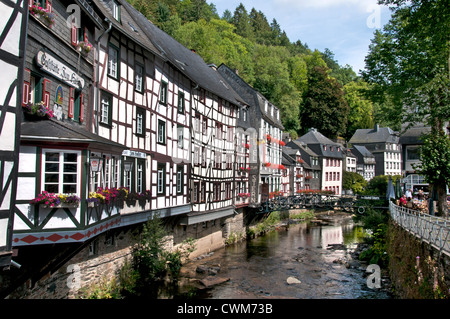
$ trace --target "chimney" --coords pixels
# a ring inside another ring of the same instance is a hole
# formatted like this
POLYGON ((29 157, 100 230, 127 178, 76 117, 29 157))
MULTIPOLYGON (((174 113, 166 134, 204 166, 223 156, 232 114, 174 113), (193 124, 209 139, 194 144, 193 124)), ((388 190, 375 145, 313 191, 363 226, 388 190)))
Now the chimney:
POLYGON ((378 132, 379 130, 379 124, 375 124, 374 129, 375 132, 378 132))

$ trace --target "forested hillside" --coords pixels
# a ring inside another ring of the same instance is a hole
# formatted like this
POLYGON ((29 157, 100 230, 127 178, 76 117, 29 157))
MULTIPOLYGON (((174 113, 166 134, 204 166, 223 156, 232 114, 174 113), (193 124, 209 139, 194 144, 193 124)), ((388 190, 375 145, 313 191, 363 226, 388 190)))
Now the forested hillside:
POLYGON ((228 10, 220 18, 214 5, 202 0, 127 0, 156 25, 189 49, 194 49, 208 63, 219 65, 223 63, 238 71, 240 76, 280 109, 283 123, 286 129, 294 138, 306 132, 310 127, 314 127, 330 138, 342 137, 348 140, 357 128, 371 128, 377 118, 377 107, 363 95, 369 86, 347 65, 342 66, 336 61, 332 52, 327 49, 323 52, 311 49, 299 39, 291 41, 276 20, 269 22, 264 14, 255 7, 249 11, 242 3, 232 12, 228 10))

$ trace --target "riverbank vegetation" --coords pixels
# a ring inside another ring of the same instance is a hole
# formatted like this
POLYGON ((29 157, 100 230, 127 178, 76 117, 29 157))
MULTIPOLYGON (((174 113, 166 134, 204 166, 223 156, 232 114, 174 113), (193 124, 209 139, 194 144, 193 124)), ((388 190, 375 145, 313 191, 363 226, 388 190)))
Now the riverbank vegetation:
POLYGON ((142 230, 139 234, 139 239, 132 250, 131 259, 126 261, 119 271, 117 275, 110 279, 102 278, 98 283, 81 289, 79 293, 81 299, 120 299, 128 297, 138 296, 144 293, 153 297, 157 298, 158 294, 158 289, 167 282, 177 282, 183 262, 187 261, 190 254, 195 248, 195 242, 191 239, 186 240, 177 249, 168 249, 168 240, 167 233, 160 218, 154 217, 142 226, 142 230))
POLYGON ((368 244, 369 248, 365 250, 359 255, 359 260, 368 262, 370 264, 377 264, 384 269, 388 266, 389 258, 387 252, 387 244, 386 242, 389 216, 386 211, 373 209, 369 207, 363 215, 354 215, 354 221, 362 225, 367 235, 364 238, 364 243, 368 244))

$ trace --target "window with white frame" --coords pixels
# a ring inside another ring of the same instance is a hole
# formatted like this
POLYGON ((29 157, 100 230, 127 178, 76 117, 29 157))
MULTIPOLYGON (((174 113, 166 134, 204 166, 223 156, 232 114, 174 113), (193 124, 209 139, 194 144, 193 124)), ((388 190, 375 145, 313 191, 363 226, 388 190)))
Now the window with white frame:
POLYGON ((146 135, 145 134, 145 110, 140 108, 136 108, 136 134, 142 136, 146 135))
POLYGON ((166 122, 162 120, 158 120, 158 127, 157 142, 160 144, 165 144, 166 142, 166 122))
POLYGON ((167 99, 168 91, 168 85, 165 81, 161 82, 160 93, 160 98, 159 100, 161 104, 166 105, 167 103, 168 97, 167 99))
POLYGON ((184 147, 184 130, 183 126, 179 125, 177 127, 178 143, 178 147, 179 149, 183 149, 184 147))
POLYGON ((118 2, 113 0, 111 4, 111 6, 113 18, 120 22, 120 6, 118 2))
POLYGON ((157 194, 160 195, 164 195, 165 193, 165 164, 158 164, 157 169, 157 194))
POLYGON ((100 121, 100 124, 109 125, 111 125, 112 117, 112 97, 108 94, 102 91, 101 98, 100 121))
POLYGON ((144 79, 145 81, 144 72, 144 66, 138 63, 136 63, 135 68, 135 90, 142 93, 144 90, 144 79))
POLYGON ((183 184, 184 177, 184 168, 183 166, 179 166, 177 169, 176 184, 176 190, 178 194, 182 193, 183 191, 184 182, 183 184))
POLYGON ((119 50, 118 48, 111 44, 109 44, 108 53, 108 75, 112 77, 117 79, 119 74, 118 70, 118 66, 119 50))
POLYGON ((185 94, 183 92, 179 92, 178 95, 178 113, 180 114, 184 114, 185 110, 185 94))
POLYGON ((139 160, 137 161, 136 184, 136 189, 137 193, 143 193, 145 190, 145 161, 141 160, 139 160))
POLYGON ((79 194, 80 192, 79 186, 81 165, 81 151, 67 151, 49 150, 43 149, 43 170, 42 189, 51 193, 74 194, 79 194))

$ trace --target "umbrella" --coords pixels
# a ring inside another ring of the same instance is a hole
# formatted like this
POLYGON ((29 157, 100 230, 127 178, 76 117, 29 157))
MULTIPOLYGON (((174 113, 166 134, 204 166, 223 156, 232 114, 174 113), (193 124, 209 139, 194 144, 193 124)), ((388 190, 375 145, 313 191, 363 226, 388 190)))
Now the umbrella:
POLYGON ((396 198, 401 198, 402 196, 402 190, 400 181, 400 177, 399 179, 398 177, 395 183, 395 194, 396 198))
POLYGON ((389 180, 387 190, 386 199, 391 200, 389 199, 394 198, 395 200, 395 192, 393 184, 392 178, 393 177, 389 176, 389 180))

